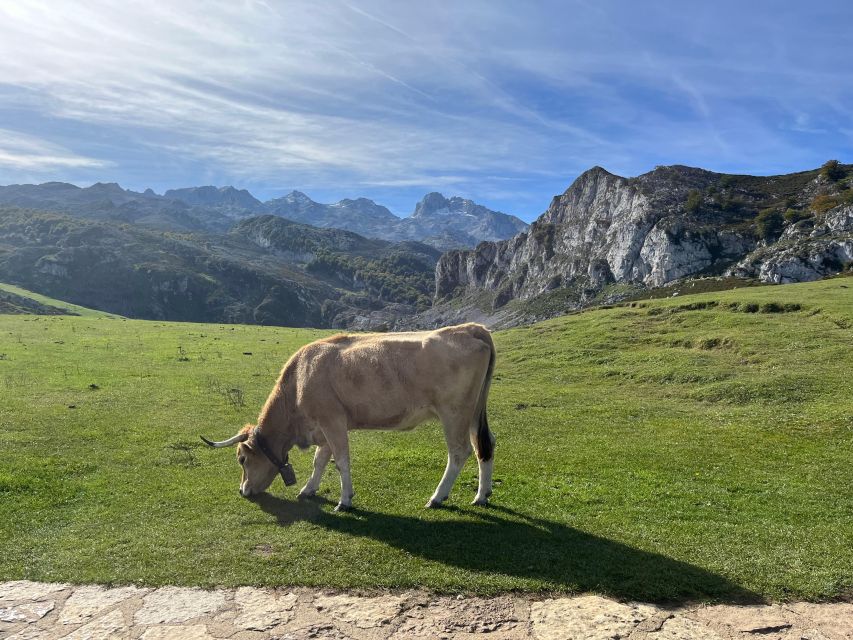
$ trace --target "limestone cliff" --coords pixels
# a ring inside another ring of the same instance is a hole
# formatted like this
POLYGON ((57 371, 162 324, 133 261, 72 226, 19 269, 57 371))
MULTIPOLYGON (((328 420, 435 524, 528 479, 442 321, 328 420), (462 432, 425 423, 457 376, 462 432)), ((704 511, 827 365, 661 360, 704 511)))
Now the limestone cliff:
POLYGON ((489 293, 493 311, 513 300, 529 300, 554 290, 565 290, 569 308, 583 306, 609 285, 621 283, 653 288, 690 276, 730 274, 776 282, 811 279, 842 270, 850 259, 849 214, 816 212, 813 207, 823 197, 834 212, 851 195, 848 165, 844 179, 829 179, 818 170, 772 177, 734 176, 681 166, 661 167, 635 178, 623 178, 596 166, 581 175, 527 230, 505 241, 480 243, 474 250, 447 252, 436 266, 436 303, 474 296, 489 293), (795 267, 785 247, 807 245, 827 259, 807 259, 804 267, 795 267))
POLYGON ((729 270, 730 274, 739 277, 754 277, 766 282, 781 284, 816 280, 839 272, 853 263, 853 206, 842 206, 828 212, 822 219, 814 221, 804 220, 791 225, 785 230, 779 241, 754 251, 729 270))

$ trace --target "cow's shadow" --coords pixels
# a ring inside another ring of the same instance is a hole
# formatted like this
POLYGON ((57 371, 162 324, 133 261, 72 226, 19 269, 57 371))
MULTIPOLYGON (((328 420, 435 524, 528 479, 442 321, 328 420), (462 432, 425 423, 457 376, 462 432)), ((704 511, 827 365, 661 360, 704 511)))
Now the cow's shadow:
POLYGON ((761 598, 724 577, 687 563, 578 530, 560 523, 532 517, 498 506, 486 508, 443 508, 459 513, 460 518, 442 519, 402 516, 358 509, 345 514, 329 512, 326 499, 293 502, 263 493, 253 500, 283 526, 304 520, 338 533, 377 540, 422 558, 474 572, 502 574, 546 582, 554 591, 596 591, 620 598, 674 603, 699 600, 742 602, 762 602, 761 598))

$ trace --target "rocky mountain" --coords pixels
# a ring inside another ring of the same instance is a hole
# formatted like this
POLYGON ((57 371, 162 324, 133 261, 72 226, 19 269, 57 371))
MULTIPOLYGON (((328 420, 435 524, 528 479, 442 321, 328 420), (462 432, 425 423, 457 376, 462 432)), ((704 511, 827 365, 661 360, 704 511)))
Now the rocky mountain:
POLYGON ((167 190, 164 194, 163 198, 181 201, 189 205, 219 208, 228 211, 233 211, 240 217, 244 216, 246 211, 258 211, 262 209, 262 203, 244 189, 239 190, 231 186, 220 187, 208 186, 196 187, 167 190))
MULTIPOLYGON (((174 231, 225 231, 234 223, 234 208, 230 206, 193 205, 181 200, 159 196, 149 189, 142 193, 126 190, 115 183, 99 183, 83 188, 68 183, 50 182, 37 185, 18 185, 0 186, 0 205, 4 205, 65 214, 81 218, 132 224, 151 229, 174 231)), ((241 216, 250 215, 249 210, 240 208, 241 216)))
POLYGON ((287 219, 317 227, 345 229, 367 237, 396 241, 401 238, 391 237, 386 231, 396 225, 400 219, 383 206, 365 198, 345 199, 333 204, 322 204, 314 201, 300 191, 293 191, 286 196, 268 201, 264 204, 265 211, 287 219))
POLYGON ((730 275, 742 278, 756 278, 763 282, 784 283, 811 281, 850 269, 853 264, 853 203, 827 210, 824 215, 809 219, 796 221, 785 228, 778 242, 767 244, 750 253, 727 271, 730 275))
POLYGON ((319 227, 347 229, 365 236, 394 242, 406 240, 420 241, 442 250, 464 247, 472 247, 482 240, 498 240, 510 237, 528 226, 517 217, 491 210, 470 200, 454 197, 448 199, 438 193, 427 194, 416 206, 412 216, 399 218, 384 207, 366 198, 354 200, 346 199, 333 204, 319 204, 303 193, 295 191, 286 196, 264 203, 265 210, 282 217, 319 227))
POLYGON ((434 192, 426 195, 416 206, 412 215, 399 221, 394 230, 395 236, 400 239, 412 239, 421 238, 425 242, 444 248, 472 247, 484 240, 495 241, 511 237, 527 228, 527 224, 515 216, 493 211, 470 200, 458 197, 446 198, 440 193, 434 192))
POLYGON ((283 197, 261 202, 246 190, 232 187, 203 186, 168 190, 161 196, 149 189, 142 193, 126 190, 114 183, 100 183, 84 188, 61 182, 39 184, 0 186, 0 204, 66 214, 89 219, 130 223, 152 229, 189 232, 225 232, 237 221, 265 213, 321 228, 345 229, 366 237, 395 242, 414 240, 442 249, 473 247, 482 240, 497 240, 509 237, 528 226, 515 216, 492 211, 471 201, 456 197, 448 199, 437 193, 428 194, 416 207, 411 217, 401 219, 385 207, 365 198, 347 199, 331 204, 319 204, 300 191, 294 191, 283 197))
POLYGON ((531 318, 523 307, 536 308, 540 318, 578 308, 622 291, 660 287, 688 277, 728 275, 757 278, 771 283, 816 279, 848 268, 853 260, 853 221, 849 212, 853 203, 853 166, 829 162, 822 169, 781 176, 761 177, 722 174, 683 166, 661 167, 635 178, 623 178, 596 167, 582 174, 528 229, 505 241, 480 243, 475 249, 450 251, 442 256, 436 268, 436 308, 420 319, 424 325, 470 318, 512 324, 531 318))

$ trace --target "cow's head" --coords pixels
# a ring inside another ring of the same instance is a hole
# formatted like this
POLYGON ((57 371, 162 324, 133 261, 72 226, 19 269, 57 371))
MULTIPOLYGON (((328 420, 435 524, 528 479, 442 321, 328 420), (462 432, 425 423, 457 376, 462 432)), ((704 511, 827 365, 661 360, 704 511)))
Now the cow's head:
POLYGON ((202 436, 202 440, 211 447, 221 448, 237 445, 237 458, 242 470, 242 476, 239 490, 241 495, 246 497, 263 492, 269 487, 279 471, 287 486, 295 483, 295 476, 285 454, 284 460, 280 460, 277 454, 270 449, 269 445, 253 425, 246 425, 238 434, 224 441, 216 442, 208 440, 202 436))

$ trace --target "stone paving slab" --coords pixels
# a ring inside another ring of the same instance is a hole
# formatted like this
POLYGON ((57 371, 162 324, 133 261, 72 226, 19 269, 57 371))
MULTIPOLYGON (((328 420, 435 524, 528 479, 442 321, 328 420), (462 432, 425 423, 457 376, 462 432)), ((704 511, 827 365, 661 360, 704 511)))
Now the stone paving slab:
POLYGON ((494 640, 696 640, 853 640, 853 603, 797 603, 741 606, 729 605, 692 605, 673 608, 637 602, 622 602, 595 595, 549 598, 515 595, 488 598, 439 596, 423 591, 363 595, 310 589, 265 589, 252 587, 212 590, 172 587, 155 588, 82 586, 19 581, 0 583, 0 640, 298 640, 314 638, 330 640, 394 640, 428 638, 463 640, 485 635, 494 640))

